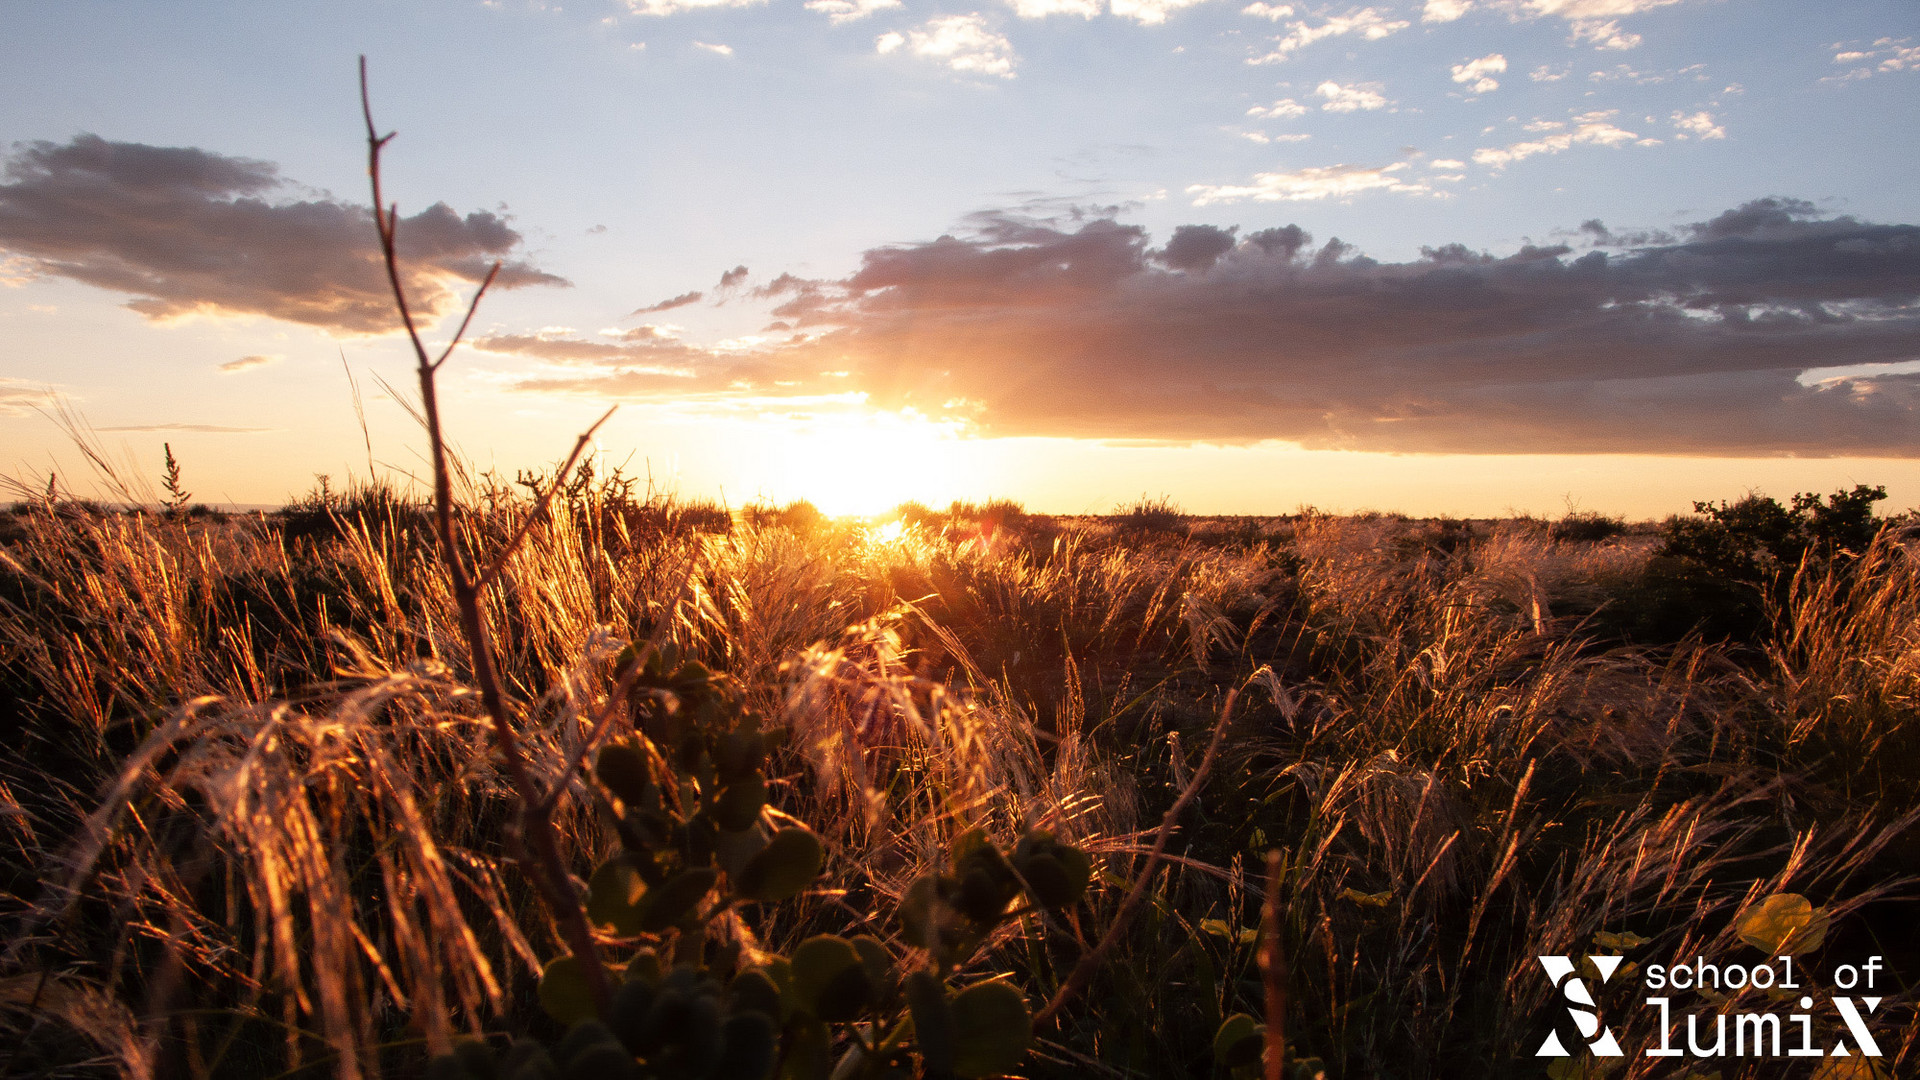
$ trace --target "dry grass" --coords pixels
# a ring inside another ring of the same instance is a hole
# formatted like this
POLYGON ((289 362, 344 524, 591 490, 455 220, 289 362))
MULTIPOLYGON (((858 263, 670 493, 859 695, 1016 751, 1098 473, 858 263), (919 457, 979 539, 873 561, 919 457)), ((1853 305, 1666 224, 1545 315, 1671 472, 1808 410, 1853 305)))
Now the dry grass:
MULTIPOLYGON (((742 679, 755 712, 791 730, 773 802, 830 842, 829 889, 731 931, 768 948, 829 928, 890 934, 889 903, 967 827, 1009 836, 1042 824, 1100 852, 1113 884, 1132 880, 1144 835, 1185 784, 1225 693, 1246 687, 1223 763, 1181 818, 1172 873, 1153 881, 1140 918, 1034 1058, 1034 1074, 1193 1075, 1224 1012, 1261 1010, 1252 942, 1261 889, 1242 869, 1279 850, 1292 1055, 1324 1058, 1331 1076, 1524 1075, 1555 1002, 1533 956, 1585 951, 1598 931, 1642 934, 1637 963, 1741 953, 1732 920, 1773 891, 1805 893, 1851 930, 1831 946, 1893 953, 1912 929, 1880 914, 1913 894, 1916 639, 1920 578, 1910 551, 1885 541, 1848 573, 1804 569, 1761 656, 1696 640, 1639 644, 1595 639, 1584 618, 1637 579, 1650 552, 1645 540, 1563 541, 1524 523, 1425 523, 1385 518, 1183 524, 1154 531, 1008 515, 970 526, 741 523, 722 533, 614 513, 588 491, 533 530, 484 599, 530 767, 557 776, 611 690, 612 657, 627 641, 661 639, 742 679)), ((401 499, 330 507, 334 528, 295 542, 271 519, 214 520, 25 508, 0 554, 0 657, 16 754, 0 765, 0 854, 9 945, 0 982, 0 1020, 20 1045, 0 1071, 249 1076, 303 1065, 345 1076, 410 1069, 449 1033, 538 1029, 527 988, 559 940, 505 849, 513 796, 487 740, 445 574, 401 499)), ((1068 921, 1011 925, 981 958, 1042 1001, 1107 924, 1124 889, 1104 888, 1068 921)), ((614 841, 590 804, 565 799, 558 823, 572 868, 582 875, 614 841)), ((1914 1062, 1913 961, 1875 1019, 1905 1069, 1914 1062)), ((456 523, 476 551, 496 545, 513 516, 500 491, 456 523)), ((1615 1030, 1632 1056, 1658 1034, 1624 1020, 1615 1030)), ((1637 1056, 1621 1075, 1655 1075, 1637 1056)))

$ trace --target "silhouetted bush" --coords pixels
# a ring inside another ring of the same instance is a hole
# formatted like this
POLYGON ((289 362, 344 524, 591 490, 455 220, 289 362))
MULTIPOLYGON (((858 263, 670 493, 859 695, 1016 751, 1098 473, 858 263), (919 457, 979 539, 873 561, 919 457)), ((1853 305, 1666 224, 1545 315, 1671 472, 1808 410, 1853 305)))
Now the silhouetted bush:
POLYGON ((1688 560, 1710 570, 1747 582, 1770 582, 1793 571, 1808 556, 1821 561, 1863 553, 1885 522, 1873 515, 1873 504, 1887 498, 1884 486, 1857 485, 1850 491, 1837 491, 1824 499, 1813 493, 1796 493, 1787 507, 1772 498, 1752 493, 1732 503, 1695 502, 1696 517, 1676 517, 1668 520, 1661 555, 1688 560))
POLYGON ((1548 526, 1548 534, 1553 539, 1565 542, 1599 542, 1625 533, 1627 529, 1625 521, 1621 518, 1588 511, 1578 511, 1569 513, 1548 526))

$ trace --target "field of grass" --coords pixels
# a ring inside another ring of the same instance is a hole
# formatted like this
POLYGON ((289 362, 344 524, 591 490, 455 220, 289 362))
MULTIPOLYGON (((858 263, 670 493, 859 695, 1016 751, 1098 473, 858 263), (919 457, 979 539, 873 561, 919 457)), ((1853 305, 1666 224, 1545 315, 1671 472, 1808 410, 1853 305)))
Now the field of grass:
MULTIPOLYGON (((1748 938, 1768 897, 1804 895, 1815 910, 1789 951, 1821 987, 1835 965, 1885 957, 1879 1003, 1867 1020, 1887 1056, 1859 1076, 1907 1076, 1920 1060, 1915 872, 1920 871, 1920 562, 1894 527, 1857 552, 1802 545, 1798 563, 1759 574, 1714 563, 1691 533, 1726 517, 1635 528, 1602 519, 1419 522, 1393 516, 1193 519, 1156 504, 1102 518, 1050 519, 1007 505, 905 508, 888 522, 830 522, 802 507, 726 513, 636 496, 615 479, 574 484, 484 592, 500 676, 527 764, 542 779, 563 776, 596 716, 622 737, 653 715, 620 675, 622 649, 640 641, 721 672, 773 739, 761 827, 804 821, 825 843, 824 873, 796 900, 719 912, 706 937, 707 964, 743 967, 819 933, 871 934, 904 973, 927 957, 893 916, 903 894, 971 828, 1005 844, 1040 826, 1093 856, 1093 888, 1064 910, 1004 918, 950 977, 1005 980, 1037 1011, 1140 893, 1085 986, 1040 1021, 1019 1076, 1226 1076, 1213 1036, 1232 1014, 1283 1015, 1288 1074, 1369 1077, 1812 1075, 1809 1062, 1723 1060, 1682 1067, 1643 1054, 1664 1037, 1639 988, 1617 978, 1600 1003, 1625 1058, 1535 1058, 1567 1009, 1535 957, 1622 952, 1633 965, 1765 962, 1748 938), (1158 867, 1144 858, 1167 811, 1188 788, 1158 867), (1202 783, 1193 779, 1216 728, 1221 751, 1202 783), (1267 990, 1257 960, 1263 948, 1284 964, 1267 990)), ((515 795, 489 734, 426 509, 387 489, 355 487, 263 515, 115 512, 63 501, 22 502, 0 521, 0 906, 0 1076, 418 1075, 452 1035, 560 1037, 533 990, 564 938, 515 859, 515 795)), ((554 811, 561 852, 582 881, 621 841, 607 801, 576 775, 554 811)), ((475 552, 498 549, 519 508, 513 491, 480 485, 455 524, 475 552)), ((1671 991, 1674 1012, 1791 1010, 1776 991, 1671 991)), ((662 936, 601 940, 615 967, 662 936)), ((836 1058, 871 1028, 834 1024, 836 1058)), ((1846 1029, 1816 1008, 1822 1040, 1846 1029)))

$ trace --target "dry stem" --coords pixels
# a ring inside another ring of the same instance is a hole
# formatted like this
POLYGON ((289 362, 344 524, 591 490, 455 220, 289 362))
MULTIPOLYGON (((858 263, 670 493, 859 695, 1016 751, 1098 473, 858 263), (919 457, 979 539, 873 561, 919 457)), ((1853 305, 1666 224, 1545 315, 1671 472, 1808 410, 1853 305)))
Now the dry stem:
POLYGON ((549 805, 532 776, 514 728, 496 670, 489 632, 481 609, 480 596, 549 505, 552 496, 606 416, 581 435, 555 481, 482 574, 474 575, 460 553, 453 524, 453 501, 449 464, 438 406, 435 376, 464 335, 484 294, 501 269, 496 261, 475 293, 456 332, 437 358, 431 358, 414 320, 400 274, 396 244, 397 206, 386 207, 381 184, 381 151, 394 134, 379 135, 371 114, 364 55, 359 64, 361 97, 367 133, 373 211, 390 288, 414 352, 433 464, 436 533, 449 573, 462 628, 470 647, 474 672, 496 744, 519 802, 521 835, 527 854, 523 865, 583 970, 600 1011, 604 1013, 611 1002, 611 989, 588 922, 554 835, 549 805))

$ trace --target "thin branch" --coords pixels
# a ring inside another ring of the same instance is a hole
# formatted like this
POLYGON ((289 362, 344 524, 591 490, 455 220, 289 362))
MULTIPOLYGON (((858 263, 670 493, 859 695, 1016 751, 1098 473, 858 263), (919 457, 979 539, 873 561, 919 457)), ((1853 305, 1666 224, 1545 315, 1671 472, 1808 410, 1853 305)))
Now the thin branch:
MULTIPOLYGON (((528 854, 522 864, 581 967, 599 1012, 606 1013, 612 1000, 611 986, 583 908, 558 845, 551 822, 516 735, 494 661, 491 641, 481 606, 481 591, 461 554, 454 528, 452 484, 438 404, 435 374, 459 339, 459 334, 437 361, 430 360, 407 300, 400 271, 396 243, 397 207, 385 210, 381 176, 381 151, 393 135, 380 136, 372 118, 365 56, 358 61, 362 106, 366 126, 373 211, 389 284, 415 355, 434 473, 435 530, 448 570, 463 633, 469 643, 474 674, 497 746, 521 808, 519 840, 528 854)), ((480 297, 497 272, 496 265, 477 292, 460 327, 462 334, 474 314, 480 297)))
POLYGON ((1146 863, 1098 945, 1078 962, 1066 981, 1032 1021, 1036 1029, 1051 1021, 1067 1003, 1084 989, 1104 962, 1106 956, 1118 942, 1135 911, 1145 899, 1149 885, 1165 855, 1165 849, 1182 813, 1194 800, 1210 774, 1231 723, 1232 712, 1238 693, 1237 689, 1229 693, 1223 705, 1210 742, 1199 765, 1177 799, 1164 816, 1146 863))
POLYGON ((439 357, 431 366, 436 372, 447 360, 455 348, 464 337, 482 298, 494 281, 502 268, 502 263, 496 259, 476 291, 460 324, 439 357))

